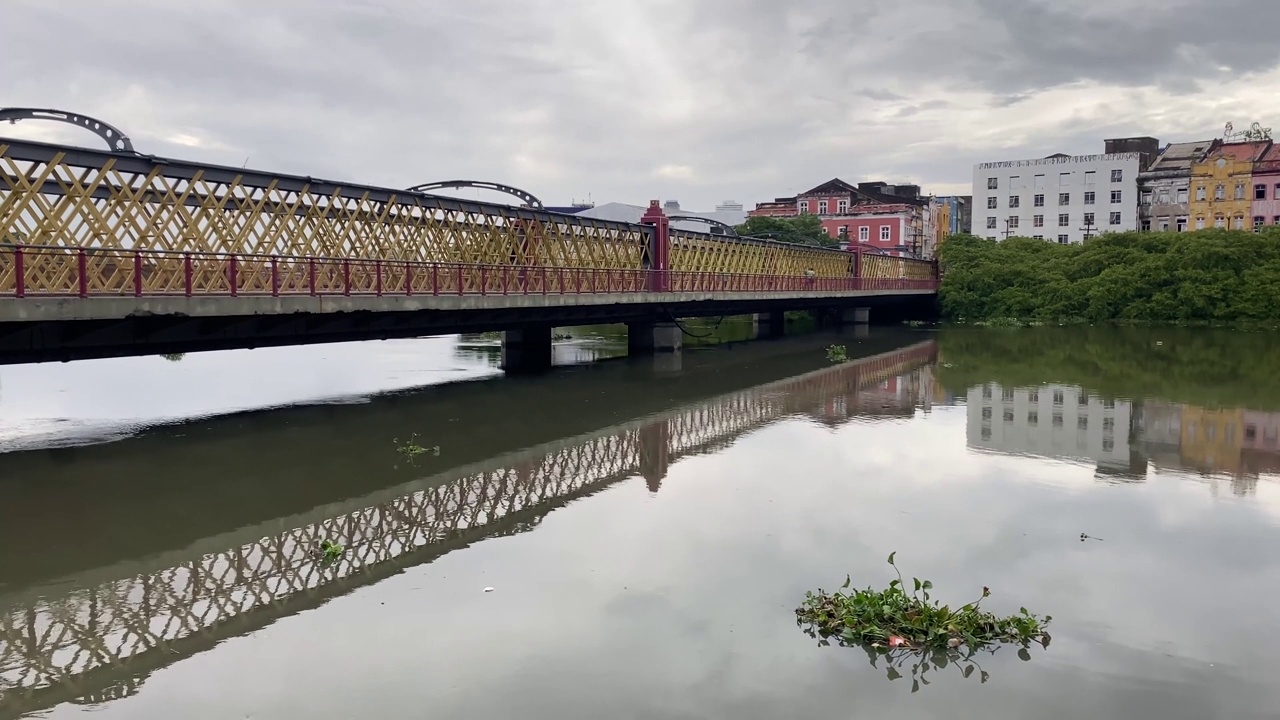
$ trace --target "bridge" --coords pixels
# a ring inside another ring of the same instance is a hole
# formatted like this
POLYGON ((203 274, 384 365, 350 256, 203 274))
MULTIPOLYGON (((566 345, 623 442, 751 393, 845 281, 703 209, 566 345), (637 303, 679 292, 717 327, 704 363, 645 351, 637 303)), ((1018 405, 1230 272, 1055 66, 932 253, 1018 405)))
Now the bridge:
POLYGON ((57 118, 97 132, 109 145, 105 150, 0 138, 0 362, 28 362, 508 330, 509 366, 537 368, 549 365, 551 328, 596 323, 629 323, 633 352, 678 348, 681 336, 672 323, 682 317, 764 313, 769 332, 780 332, 782 310, 834 307, 863 322, 873 306, 920 315, 931 312, 938 276, 932 262, 675 229, 656 201, 637 225, 540 210, 534 196, 498 183, 479 183, 531 199, 525 208, 432 195, 430 191, 477 182, 430 183, 403 190, 142 155, 119 129, 84 116, 0 109, 0 119, 57 118))
MULTIPOLYGON (((124 559, 29 584, 0 597, 0 720, 8 720, 68 702, 94 704, 135 694, 152 672, 209 649, 226 639, 251 632, 482 539, 529 531, 553 510, 630 478, 643 477, 651 492, 658 492, 670 466, 680 459, 726 447, 742 435, 787 417, 805 417, 832 427, 854 418, 909 416, 925 394, 923 386, 937 354, 934 342, 926 341, 787 379, 738 390, 586 433, 550 441, 371 492, 225 530, 159 553, 139 553, 143 560, 124 559), (327 565, 314 552, 322 539, 345 545, 345 555, 327 565)), ((351 427, 361 426, 362 406, 331 407, 334 414, 352 414, 351 427)), ((108 461, 123 443, 84 449, 108 461)), ((108 542, 80 547, 86 552, 113 550, 108 542)), ((292 475, 301 475, 305 458, 293 458, 292 475)), ((28 460, 38 461, 40 454, 24 453, 28 460)), ((243 454, 222 462, 243 461, 243 454)))

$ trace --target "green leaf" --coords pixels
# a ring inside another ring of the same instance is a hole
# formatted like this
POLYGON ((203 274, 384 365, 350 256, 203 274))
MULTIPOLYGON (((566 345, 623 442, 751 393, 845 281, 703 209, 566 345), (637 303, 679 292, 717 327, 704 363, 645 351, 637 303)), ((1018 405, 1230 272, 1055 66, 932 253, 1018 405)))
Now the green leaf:
POLYGON ((888 560, 888 564, 893 565, 895 560, 896 550, 889 555, 888 560))
POLYGON ((842 586, 842 589, 846 589, 850 587, 851 583, 851 576, 847 575, 846 580, 842 586))
POLYGON ((914 590, 917 592, 921 591, 922 585, 921 581, 917 578, 913 578, 914 584, 914 590))
POLYGON ((922 584, 922 588, 926 590, 933 589, 933 582, 926 580, 922 584))

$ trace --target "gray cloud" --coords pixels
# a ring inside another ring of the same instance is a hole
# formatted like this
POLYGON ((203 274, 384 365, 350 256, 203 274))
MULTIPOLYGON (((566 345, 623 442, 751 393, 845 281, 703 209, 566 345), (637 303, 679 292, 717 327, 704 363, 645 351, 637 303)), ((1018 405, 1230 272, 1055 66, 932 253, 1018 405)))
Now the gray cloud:
POLYGON ((1096 152, 1105 134, 1157 133, 1208 136, 1229 119, 1265 121, 1266 101, 1224 99, 1215 83, 1277 68, 1280 55, 1268 32, 1280 18, 1280 6, 1268 0, 1112 0, 1103 6, 1084 0, 921 0, 917 3, 743 0, 530 0, 471 0, 465 3, 415 3, 404 0, 229 2, 207 5, 141 0, 127 4, 88 4, 66 0, 6 0, 0 42, 6 49, 6 72, 0 79, 0 104, 62 107, 100 116, 123 127, 145 151, 397 186, 455 176, 499 180, 526 187, 551 202, 585 197, 633 202, 674 197, 693 209, 730 197, 755 202, 838 175, 854 180, 870 175, 931 184, 967 182, 974 161, 1040 155, 1044 145, 1068 152, 1096 152), (1083 89, 1058 113, 1036 106, 1046 91, 1084 82, 1158 92, 1134 107, 1123 93, 1094 108, 1083 89))

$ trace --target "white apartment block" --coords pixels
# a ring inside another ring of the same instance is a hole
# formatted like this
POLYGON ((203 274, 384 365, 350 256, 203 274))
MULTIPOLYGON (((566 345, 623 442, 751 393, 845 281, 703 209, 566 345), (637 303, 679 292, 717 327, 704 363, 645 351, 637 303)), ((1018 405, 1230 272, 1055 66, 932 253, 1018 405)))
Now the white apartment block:
POLYGON ((973 168, 972 234, 999 240, 1012 236, 1027 236, 1063 243, 1081 243, 1086 237, 1108 232, 1135 231, 1139 226, 1138 177, 1142 155, 1132 152, 1079 156, 1056 155, 1037 160, 980 163, 973 168))
POLYGON ((1070 460, 1089 460, 1105 467, 1127 467, 1130 455, 1129 436, 1132 408, 1131 402, 1106 400, 1073 386, 1053 385, 1015 388, 990 384, 970 388, 967 399, 967 445, 972 448, 1008 454, 1033 455, 1070 460))

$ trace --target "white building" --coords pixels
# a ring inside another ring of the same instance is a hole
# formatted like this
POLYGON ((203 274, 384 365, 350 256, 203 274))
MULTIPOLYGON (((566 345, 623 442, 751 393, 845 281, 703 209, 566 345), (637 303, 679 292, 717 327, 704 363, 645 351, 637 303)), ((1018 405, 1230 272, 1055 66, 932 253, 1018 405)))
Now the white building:
POLYGON ((743 212, 744 208, 743 204, 732 200, 726 200, 717 205, 715 209, 718 212, 743 212))
POLYGON ((975 164, 973 175, 973 234, 999 240, 1009 236, 1028 236, 1064 243, 1080 243, 1087 235, 1137 230, 1139 226, 1138 178, 1141 162, 1140 152, 1079 156, 1055 155, 1042 159, 975 164))
POLYGON ((967 406, 967 443, 969 447, 1003 453, 1092 461, 1103 467, 1128 467, 1130 460, 1129 438, 1132 407, 1131 402, 1106 400, 1089 394, 1074 386, 1050 385, 1022 388, 1006 388, 994 383, 969 389, 967 406))

